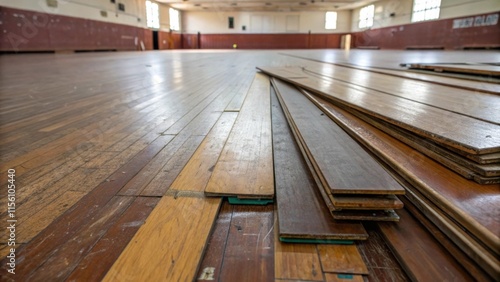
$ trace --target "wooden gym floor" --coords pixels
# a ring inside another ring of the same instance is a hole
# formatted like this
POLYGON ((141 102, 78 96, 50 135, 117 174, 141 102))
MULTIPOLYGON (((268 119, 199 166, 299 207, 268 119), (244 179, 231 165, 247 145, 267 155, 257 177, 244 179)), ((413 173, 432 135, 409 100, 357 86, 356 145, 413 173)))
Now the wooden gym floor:
MULTIPOLYGON (((481 62, 499 62, 499 55, 491 52, 470 52, 335 50, 316 50, 232 51, 187 51, 51 54, 21 54, 0 56, 0 134, 1 178, 0 207, 6 211, 8 170, 15 169, 16 199, 16 279, 35 281, 90 281, 103 279, 116 261, 127 245, 146 220, 162 220, 148 215, 159 209, 169 210, 168 202, 159 206, 160 199, 169 193, 170 186, 201 143, 227 112, 236 116, 259 66, 302 65, 305 61, 302 57, 329 62, 345 62, 363 66, 398 68, 399 63, 472 61, 481 62)), ((194 251, 188 258, 179 262, 175 256, 168 261, 148 262, 150 272, 157 268, 179 267, 185 270, 166 280, 190 280, 204 275, 202 266, 211 265, 215 266, 215 277, 222 281, 242 281, 283 280, 287 265, 275 266, 275 258, 282 255, 274 237, 274 206, 231 206, 227 203, 199 205, 193 195, 183 206, 170 209, 171 216, 190 220, 194 232, 204 229, 204 233, 187 235, 179 230, 147 239, 160 248, 167 241, 185 245, 178 252, 194 251)), ((369 230, 370 240, 358 246, 370 271, 368 281, 407 280, 406 276, 375 230, 369 230)), ((327 281, 331 278, 316 261, 319 257, 300 256, 304 251, 297 247, 295 261, 288 261, 291 272, 306 261, 301 280, 327 281)), ((7 245, 9 233, 2 232, 0 255, 5 259, 11 247, 7 245)), ((6 213, 2 213, 1 222, 6 225, 6 213)), ((6 274, 4 263, 1 276, 11 278, 6 274)), ((313 245, 313 252, 318 252, 318 247, 313 245)))

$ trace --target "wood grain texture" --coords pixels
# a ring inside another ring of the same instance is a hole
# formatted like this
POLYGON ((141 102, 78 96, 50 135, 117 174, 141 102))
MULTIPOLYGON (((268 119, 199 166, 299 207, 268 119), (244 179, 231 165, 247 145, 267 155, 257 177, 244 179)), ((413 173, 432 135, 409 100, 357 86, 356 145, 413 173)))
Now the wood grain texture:
POLYGON ((499 125, 500 123, 500 116, 495 109, 498 107, 498 96, 487 93, 482 93, 458 88, 439 85, 376 73, 366 70, 361 70, 326 64, 313 64, 303 68, 303 72, 318 78, 333 81, 343 82, 349 84, 351 88, 362 90, 373 90, 388 97, 393 97, 400 98, 415 102, 432 107, 441 109, 499 125))
POLYGON ((422 228, 420 224, 408 213, 402 209, 400 213, 401 218, 400 222, 396 224, 392 223, 379 223, 380 229, 387 243, 409 276, 418 281, 427 281, 436 279, 440 281, 469 281, 472 279, 466 269, 463 268, 432 235, 422 228))
POLYGON ((296 67, 282 68, 260 67, 259 69, 270 75, 274 76, 320 94, 325 98, 359 110, 373 116, 377 117, 443 144, 471 154, 478 154, 498 152, 500 148, 500 134, 499 125, 494 124, 422 104, 417 102, 395 97, 389 97, 385 94, 370 90, 350 88, 347 83, 327 80, 310 76, 301 69, 296 67), (436 125, 435 120, 442 121, 436 125))
POLYGON ((206 198, 180 197, 176 199, 166 195, 158 204, 142 226, 108 272, 102 281, 135 281, 139 279, 144 279, 154 281, 166 280, 171 281, 185 281, 194 279, 207 240, 221 203, 221 198, 206 198))
POLYGON ((223 256, 225 251, 226 243, 230 227, 232 217, 233 207, 227 201, 223 201, 222 205, 215 223, 214 229, 207 244, 206 250, 196 276, 197 281, 210 281, 212 280, 219 281, 219 277, 223 261, 223 256))
POLYGON ((342 239, 366 239, 366 233, 360 223, 342 223, 333 221, 329 210, 323 200, 303 158, 293 138, 292 133, 273 90, 271 97, 272 109, 273 148, 276 194, 278 225, 279 236, 286 238, 342 239))
POLYGON ((435 63, 431 64, 419 63, 414 63, 410 64, 406 64, 407 67, 414 69, 420 69, 431 70, 437 72, 447 72, 462 73, 476 75, 483 75, 487 76, 500 77, 500 67, 498 66, 482 64, 465 64, 467 63, 459 64, 435 63))
POLYGON ((266 206, 234 206, 233 214, 229 233, 224 254, 222 267, 219 280, 222 281, 271 281, 274 277, 274 265, 273 206, 269 205, 266 206))
POLYGON ((386 75, 430 83, 446 86, 459 88, 474 91, 493 94, 500 94, 500 86, 494 83, 485 81, 478 81, 442 76, 438 76, 431 74, 419 73, 408 71, 403 71, 394 68, 378 66, 364 66, 351 63, 334 62, 328 58, 322 57, 312 53, 310 54, 303 54, 281 53, 285 55, 319 63, 345 67, 350 68, 369 71, 373 73, 385 74, 386 75))
POLYGON ((318 252, 320 256, 321 263, 323 271, 333 273, 356 274, 362 274, 366 275, 369 274, 368 270, 358 250, 356 245, 327 245, 320 244, 318 247, 318 252))
POLYGON ((446 211, 448 215, 464 227, 494 252, 500 249, 498 234, 500 234, 499 210, 495 208, 499 205, 497 197, 488 196, 498 194, 499 185, 481 185, 463 178, 423 155, 379 130, 371 126, 344 110, 316 97, 308 95, 318 105, 322 106, 326 113, 354 137, 380 158, 389 166, 419 191, 423 195, 429 199, 437 206, 446 211))
POLYGON ((78 264, 78 265, 66 280, 69 281, 95 281, 103 279, 103 278, 137 231, 144 223, 146 219, 159 201, 159 198, 145 197, 137 197, 130 206, 116 222, 96 244, 92 248, 78 264))
POLYGON ((270 85, 267 76, 257 73, 240 112, 213 172, 205 191, 207 195, 236 195, 243 198, 248 197, 274 198, 274 184, 272 158, 272 146, 270 108, 270 85))
POLYGON ((317 172, 325 187, 328 187, 332 194, 399 194, 404 193, 404 189, 357 143, 294 87, 274 79, 273 83, 280 98, 284 103, 283 107, 288 111, 304 140, 308 150, 312 154, 311 162, 316 163, 317 172), (330 140, 326 144, 324 140, 330 140))
POLYGON ((454 225, 448 220, 444 219, 444 223, 441 222, 445 216, 441 215, 436 215, 436 211, 431 211, 425 207, 423 200, 414 196, 409 192, 403 200, 407 211, 428 230, 451 255, 469 272, 472 277, 479 281, 486 281, 498 276, 498 270, 494 271, 496 266, 498 269, 499 262, 486 250, 473 240, 462 230, 457 231, 458 228, 448 227, 447 231, 442 225, 454 225), (469 240, 467 243, 459 242, 465 238, 469 240), (479 253, 472 251, 474 247, 478 249, 479 253), (454 229, 454 234, 450 233, 450 229, 454 229), (491 276, 487 276, 489 272, 491 276), (488 270, 486 273, 484 269, 488 270))
POLYGON ((360 282, 365 281, 362 275, 346 275, 331 273, 325 273, 325 282, 360 282))
POLYGON ((215 165, 218 159, 237 116, 237 113, 231 113, 223 113, 217 123, 203 141, 180 173, 170 187, 170 189, 197 191, 204 191, 209 180, 215 165))
POLYGON ((275 279, 296 280, 323 281, 323 275, 319 255, 315 244, 285 243, 280 242, 279 237, 279 233, 277 229, 277 222, 275 223, 274 238, 274 257, 275 279))

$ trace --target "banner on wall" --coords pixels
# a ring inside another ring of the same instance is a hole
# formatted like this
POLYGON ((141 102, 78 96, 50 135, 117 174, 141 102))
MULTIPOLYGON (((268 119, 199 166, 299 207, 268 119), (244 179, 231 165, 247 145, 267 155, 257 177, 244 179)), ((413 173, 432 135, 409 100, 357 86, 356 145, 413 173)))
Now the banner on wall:
POLYGON ((496 13, 495 14, 491 14, 465 18, 455 19, 453 22, 453 29, 466 28, 477 27, 498 25, 499 15, 500 14, 496 13))

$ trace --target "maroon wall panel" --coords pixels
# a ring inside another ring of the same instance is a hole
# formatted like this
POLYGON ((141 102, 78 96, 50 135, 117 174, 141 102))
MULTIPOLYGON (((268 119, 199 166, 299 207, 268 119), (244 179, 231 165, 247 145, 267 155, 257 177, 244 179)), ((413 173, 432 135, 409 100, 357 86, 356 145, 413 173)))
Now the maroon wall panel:
POLYGON ((0 51, 47 51, 70 50, 138 50, 139 48, 136 44, 136 37, 138 42, 142 41, 148 50, 152 50, 152 34, 151 30, 131 26, 84 19, 15 9, 0 7, 0 19, 4 32, 0 38, 0 51))
MULTIPOLYGON (((355 47, 378 47, 384 49, 432 48, 459 49, 470 47, 486 47, 491 48, 496 47, 500 47, 500 20, 496 25, 482 26, 474 26, 466 28, 453 28, 453 23, 455 19, 445 19, 390 27, 370 30, 359 32, 354 34, 354 41, 355 47)), ((473 17, 490 15, 496 13, 489 13, 489 14, 470 16, 473 17)))
POLYGON ((170 33, 170 32, 159 31, 159 46, 160 50, 173 49, 182 49, 182 35, 179 33, 174 32, 170 33))
POLYGON ((237 48, 242 49, 301 49, 308 48, 309 41, 308 40, 308 34, 201 34, 200 39, 200 44, 202 49, 229 49, 233 48, 233 44, 237 44, 237 48))

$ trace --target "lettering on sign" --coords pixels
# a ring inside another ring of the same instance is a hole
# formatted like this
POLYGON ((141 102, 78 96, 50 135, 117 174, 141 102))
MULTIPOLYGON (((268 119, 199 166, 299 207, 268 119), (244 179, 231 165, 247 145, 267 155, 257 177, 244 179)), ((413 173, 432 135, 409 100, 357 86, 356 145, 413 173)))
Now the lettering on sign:
POLYGON ((474 27, 489 26, 498 25, 499 15, 498 13, 495 14, 484 15, 473 17, 463 18, 459 19, 455 19, 453 22, 453 29, 466 28, 474 27))

